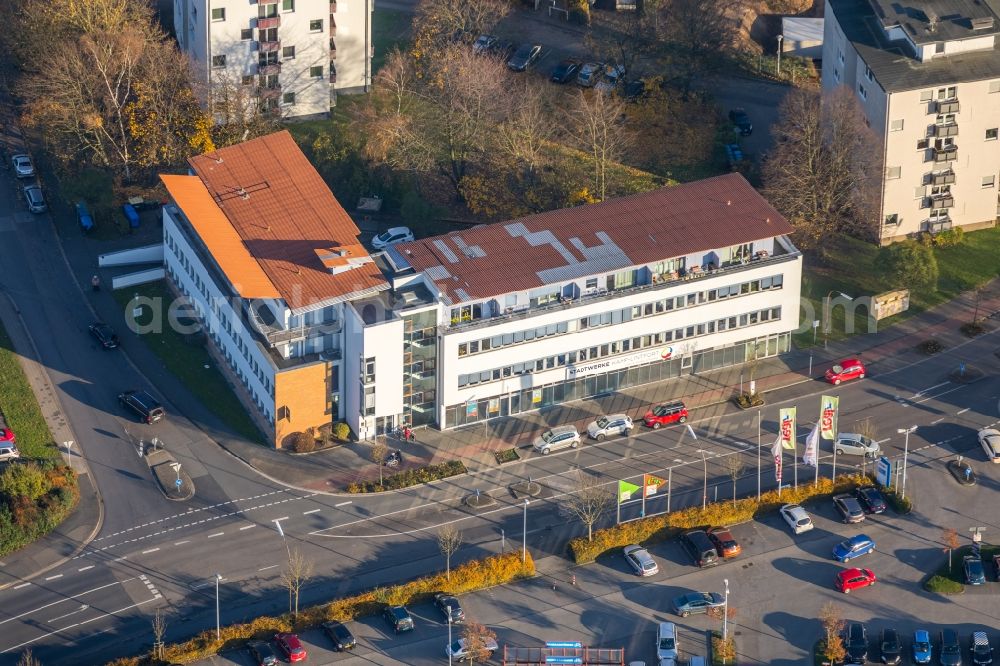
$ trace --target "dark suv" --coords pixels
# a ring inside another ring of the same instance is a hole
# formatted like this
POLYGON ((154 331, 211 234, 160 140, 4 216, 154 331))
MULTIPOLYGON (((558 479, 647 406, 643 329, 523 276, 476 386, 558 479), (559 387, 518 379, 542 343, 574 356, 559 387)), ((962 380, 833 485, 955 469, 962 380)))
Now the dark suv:
POLYGON ((680 541, 693 560, 696 565, 702 568, 717 565, 719 561, 716 549, 706 532, 702 530, 696 530, 683 534, 680 541))
POLYGON ((151 424, 163 418, 165 414, 164 410, 160 403, 148 393, 143 391, 128 391, 118 395, 118 400, 122 406, 138 415, 140 421, 149 424, 151 424))
POLYGON ((867 662, 868 654, 868 641, 866 627, 861 623, 854 622, 849 624, 845 630, 844 641, 844 645, 846 652, 846 659, 847 663, 856 664, 863 664, 867 662))
POLYGON ((383 614, 386 620, 397 634, 402 632, 414 630, 415 625, 412 617, 404 606, 390 606, 385 609, 383 614))

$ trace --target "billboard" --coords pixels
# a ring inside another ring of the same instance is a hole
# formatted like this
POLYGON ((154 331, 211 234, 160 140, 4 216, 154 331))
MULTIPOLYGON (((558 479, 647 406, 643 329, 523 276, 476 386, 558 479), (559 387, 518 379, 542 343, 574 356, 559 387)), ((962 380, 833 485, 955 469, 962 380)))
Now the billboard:
POLYGON ((872 299, 871 315, 877 321, 884 319, 908 310, 909 304, 909 289, 891 291, 876 295, 872 299))

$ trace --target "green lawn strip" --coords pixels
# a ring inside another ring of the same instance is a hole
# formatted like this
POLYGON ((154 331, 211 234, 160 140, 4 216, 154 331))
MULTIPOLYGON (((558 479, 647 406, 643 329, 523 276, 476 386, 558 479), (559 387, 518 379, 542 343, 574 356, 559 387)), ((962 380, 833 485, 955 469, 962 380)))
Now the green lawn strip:
MULTIPOLYGON (((924 585, 928 591, 944 594, 957 594, 964 591, 965 581, 963 562, 963 557, 972 553, 972 545, 966 545, 954 550, 951 555, 951 564, 950 569, 947 560, 927 580, 924 585)), ((983 544, 981 548, 981 557, 984 563, 984 568, 988 573, 992 566, 992 559, 994 555, 1000 553, 1000 546, 983 544)))
MULTIPOLYGON (((150 298, 161 306, 162 332, 143 333, 141 338, 161 360, 166 368, 187 386, 188 390, 233 430, 242 436, 256 443, 262 443, 262 436, 205 347, 187 343, 182 335, 171 328, 168 323, 167 310, 173 299, 164 282, 159 281, 113 292, 115 297, 122 306, 123 312, 135 294, 150 298)), ((125 329, 124 322, 117 322, 126 345, 133 334, 125 329)), ((141 325, 149 322, 152 315, 146 312, 136 320, 141 325)))
POLYGON ((0 323, 0 407, 10 427, 15 434, 18 447, 23 457, 56 459, 59 453, 47 424, 41 413, 38 403, 21 366, 11 340, 4 327, 0 323))

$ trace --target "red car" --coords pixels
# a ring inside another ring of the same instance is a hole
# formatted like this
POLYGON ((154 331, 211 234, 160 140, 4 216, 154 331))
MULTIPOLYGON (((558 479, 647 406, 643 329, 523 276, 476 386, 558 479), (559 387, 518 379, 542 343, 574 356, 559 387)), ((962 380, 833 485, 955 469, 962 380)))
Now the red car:
POLYGON ((876 581, 876 577, 873 571, 869 569, 852 568, 840 571, 837 575, 835 586, 837 590, 848 594, 853 589, 874 585, 876 581))
POLYGON ((835 385, 838 385, 845 381, 853 379, 864 379, 866 372, 866 368, 860 359, 854 358, 844 360, 826 371, 825 376, 826 380, 835 385))
POLYGON ((722 527, 714 527, 708 530, 708 534, 709 538, 715 547, 720 557, 727 558, 737 557, 742 551, 741 546, 735 539, 728 528, 722 527))
POLYGON ((682 423, 686 422, 688 416, 688 412, 685 405, 682 401, 674 401, 656 406, 646 413, 643 419, 645 425, 650 428, 657 429, 664 425, 668 425, 674 423, 682 423))
POLYGON ((288 659, 292 663, 306 661, 308 655, 305 649, 303 648, 298 636, 292 633, 279 633, 275 635, 275 641, 281 651, 288 659))

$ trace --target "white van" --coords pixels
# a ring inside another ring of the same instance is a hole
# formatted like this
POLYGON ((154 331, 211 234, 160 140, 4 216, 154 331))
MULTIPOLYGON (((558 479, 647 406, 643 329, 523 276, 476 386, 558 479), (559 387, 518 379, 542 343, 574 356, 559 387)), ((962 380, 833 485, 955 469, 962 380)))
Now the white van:
POLYGON ((672 660, 676 660, 678 656, 677 634, 675 624, 671 622, 661 622, 658 626, 656 641, 657 657, 661 662, 666 659, 672 660))

